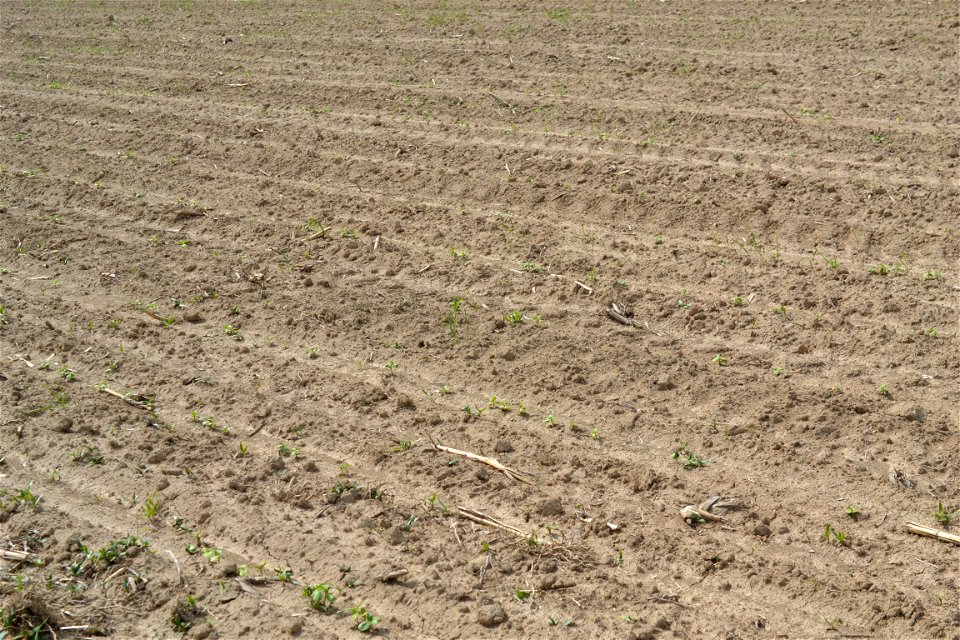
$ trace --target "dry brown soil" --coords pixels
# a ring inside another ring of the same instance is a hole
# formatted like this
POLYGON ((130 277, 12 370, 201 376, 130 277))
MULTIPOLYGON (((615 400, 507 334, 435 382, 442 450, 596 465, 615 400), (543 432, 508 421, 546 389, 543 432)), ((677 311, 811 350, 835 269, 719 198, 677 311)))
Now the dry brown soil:
POLYGON ((374 633, 391 638, 641 638, 958 637, 957 546, 906 532, 908 519, 942 529, 934 514, 960 503, 957 425, 958 18, 956 2, 728 2, 483 3, 297 2, 20 2, 0 3, 0 231, 1 544, 36 554, 36 562, 3 561, 0 582, 6 630, 37 629, 37 637, 362 637, 348 610, 361 600, 379 621, 374 633), (737 498, 741 507, 715 522, 686 523, 679 509, 718 494, 737 498), (337 590, 330 612, 312 611, 301 590, 326 581, 337 590), (430 446, 441 445, 496 458, 520 476, 430 446), (477 510, 518 531, 470 521, 460 508, 477 510), (606 313, 615 301, 634 325, 619 324, 606 313))

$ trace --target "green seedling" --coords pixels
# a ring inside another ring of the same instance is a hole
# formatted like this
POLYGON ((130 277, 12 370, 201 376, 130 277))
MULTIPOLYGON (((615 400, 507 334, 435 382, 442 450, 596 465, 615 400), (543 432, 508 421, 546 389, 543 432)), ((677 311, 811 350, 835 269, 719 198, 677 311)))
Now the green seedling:
POLYGON ((528 272, 537 273, 541 273, 543 268, 541 264, 535 262, 529 261, 525 261, 522 265, 523 270, 528 272))
POLYGON ((337 598, 336 593, 337 591, 333 585, 324 582, 324 583, 315 584, 306 586, 302 591, 302 595, 308 599, 311 608, 321 611, 327 611, 331 610, 337 598))
POLYGON ((829 524, 826 524, 822 535, 823 539, 829 542, 831 539, 841 545, 844 546, 848 544, 847 536, 845 532, 833 529, 829 524))
POLYGON ((238 446, 238 452, 234 456, 238 458, 243 457, 247 457, 249 454, 249 446, 245 443, 243 441, 239 441, 238 446))
POLYGON ((511 324, 523 324, 525 318, 522 312, 515 310, 504 317, 504 322, 511 324))
POLYGON ((315 237, 322 237, 326 233, 327 229, 318 219, 311 217, 304 223, 304 228, 314 234, 315 237))
POLYGON ((76 378, 75 372, 71 369, 65 366, 59 370, 59 374, 65 381, 69 382, 73 382, 76 378))
POLYGON ((880 384, 877 389, 877 394, 884 397, 890 397, 890 392, 886 384, 880 384))
POLYGON ((19 490, 16 497, 16 502, 19 507, 30 507, 37 510, 43 495, 35 494, 33 490, 32 482, 30 482, 27 487, 19 490))
POLYGON ((950 512, 942 502, 938 502, 938 508, 935 514, 935 519, 945 527, 949 527, 960 515, 960 509, 950 512))
POLYGON ((447 513, 448 509, 445 503, 439 498, 437 493, 435 492, 427 499, 427 503, 431 509, 437 509, 440 513, 445 514, 447 513))
POLYGON ((892 272, 892 268, 882 263, 873 266, 868 268, 868 273, 875 275, 885 276, 892 272))
POLYGON ((740 296, 735 296, 731 302, 731 305, 735 307, 740 307, 744 305, 744 298, 740 296))
POLYGON ((301 451, 300 447, 292 447, 283 442, 278 445, 278 451, 281 456, 288 457, 294 460, 300 455, 301 451))
POLYGON ((403 452, 408 450, 412 448, 415 444, 422 439, 412 440, 401 440, 396 443, 392 449, 392 451, 397 452, 403 452))
POLYGON ((531 598, 534 594, 534 590, 530 589, 518 589, 520 588, 514 590, 513 596, 516 600, 520 602, 524 602, 531 598))
POLYGON ((215 564, 220 562, 222 558, 222 549, 213 547, 206 547, 201 550, 202 556, 207 559, 210 564, 215 564))
POLYGON ((385 368, 392 371, 397 369, 400 366, 392 360, 390 360, 384 365, 384 369, 385 368))
POLYGON ((469 255, 467 251, 454 248, 450 248, 450 253, 456 260, 465 261, 469 260, 469 255))
POLYGON ((358 238, 359 236, 358 232, 350 228, 345 228, 340 231, 340 237, 345 238, 358 238))
POLYGON ((153 521, 158 517, 161 505, 157 497, 156 493, 150 495, 144 503, 142 511, 144 515, 148 520, 153 521))
POLYGON ((773 312, 779 315, 787 316, 787 308, 783 305, 778 305, 773 308, 773 312))
POLYGON ((351 615, 355 623, 357 623, 357 630, 364 633, 372 631, 381 621, 367 610, 364 602, 357 602, 350 610, 351 615))
POLYGON ((556 424, 557 420, 556 416, 551 414, 543 418, 542 422, 548 426, 552 426, 556 424))
POLYGON ((686 445, 684 442, 680 442, 679 446, 672 452, 672 458, 681 462, 684 469, 692 469, 707 466, 708 461, 688 450, 686 445))
POLYGON ((928 270, 924 272, 924 279, 929 280, 942 281, 943 277, 941 271, 937 270, 928 270))
POLYGON ((242 341, 243 337, 241 334, 240 329, 230 324, 224 326, 224 330, 227 335, 238 341, 242 341))
POLYGON ((75 449, 70 452, 71 458, 74 462, 88 467, 103 464, 104 460, 104 457, 98 449, 89 447, 88 446, 75 449))
POLYGON ((712 362, 716 363, 719 366, 726 366, 729 362, 729 358, 721 354, 717 354, 712 358, 712 362))
POLYGON ((505 413, 510 412, 514 407, 511 403, 499 399, 495 396, 491 396, 488 403, 488 408, 494 409, 499 409, 505 413))
POLYGON ((845 506, 844 512, 847 516, 854 520, 858 519, 862 511, 851 505, 845 506))
POLYGON ((780 377, 785 375, 785 369, 782 367, 772 367, 772 372, 775 377, 780 377))
POLYGON ((281 566, 276 566, 274 570, 274 576, 276 581, 287 583, 293 583, 293 573, 292 569, 288 569, 281 566))

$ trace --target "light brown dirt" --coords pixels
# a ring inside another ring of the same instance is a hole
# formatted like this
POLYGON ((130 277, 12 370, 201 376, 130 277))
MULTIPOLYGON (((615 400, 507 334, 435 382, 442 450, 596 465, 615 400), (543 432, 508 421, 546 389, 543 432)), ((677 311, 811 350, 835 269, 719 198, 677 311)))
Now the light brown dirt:
POLYGON ((165 2, 3 2, 0 90, 0 268, 0 430, 3 546, 36 552, 38 564, 3 561, 0 578, 6 625, 64 639, 99 632, 115 637, 359 637, 347 610, 360 600, 381 620, 375 633, 395 638, 723 638, 806 637, 957 638, 957 547, 906 533, 908 519, 937 527, 936 508, 958 509, 957 320, 958 17, 956 3, 618 2, 560 5, 533 3, 165 2), (718 522, 686 524, 679 509, 715 494, 735 496, 743 507, 718 522), (431 449, 429 438, 532 474, 530 486, 470 460, 431 449), (300 590, 322 581, 336 585, 338 613, 312 611, 300 590), (529 540, 458 516, 463 506, 529 533, 529 540), (118 556, 83 557, 130 535, 148 541, 118 556), (707 464, 687 469, 673 454, 682 443, 707 464), (637 326, 618 324, 605 311, 616 301, 637 326), (142 408, 97 387, 121 394, 152 399, 142 408))

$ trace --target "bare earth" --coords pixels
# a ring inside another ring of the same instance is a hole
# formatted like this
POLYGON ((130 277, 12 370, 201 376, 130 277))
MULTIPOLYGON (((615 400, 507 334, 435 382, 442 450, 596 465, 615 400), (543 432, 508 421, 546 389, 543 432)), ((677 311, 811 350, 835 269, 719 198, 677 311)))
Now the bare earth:
POLYGON ((907 520, 941 529, 960 506, 958 405, 958 18, 955 2, 613 2, 584 4, 347 2, 7 2, 0 3, 0 306, 0 545, 36 555, 0 561, 3 629, 43 638, 362 637, 350 609, 363 601, 378 635, 394 638, 958 638, 958 546, 906 532, 907 520), (720 521, 684 522, 679 510, 718 494, 739 501, 720 521), (337 598, 327 612, 311 609, 302 589, 327 582, 337 598), (431 446, 440 445, 497 459, 515 474, 431 446), (468 518, 460 509, 477 510, 508 528, 468 518))

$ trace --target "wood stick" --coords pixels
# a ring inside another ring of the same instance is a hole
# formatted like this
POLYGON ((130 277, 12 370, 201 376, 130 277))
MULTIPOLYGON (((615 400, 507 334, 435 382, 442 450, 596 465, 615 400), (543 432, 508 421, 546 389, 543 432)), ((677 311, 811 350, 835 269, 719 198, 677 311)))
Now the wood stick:
POLYGON ((907 530, 915 534, 960 545, 960 535, 955 534, 930 527, 913 522, 907 522, 906 525, 907 530))
POLYGON ((26 561, 33 562, 39 557, 35 554, 23 551, 11 550, 0 550, 0 559, 21 562, 26 561))
POLYGON ((462 516, 470 520, 489 527, 502 529, 525 539, 530 538, 532 534, 507 524, 501 522, 481 512, 469 508, 458 507, 457 511, 462 516))
POLYGON ((146 410, 150 410, 150 407, 146 403, 135 400, 111 389, 107 387, 102 387, 100 390, 113 396, 119 398, 132 406, 146 410))
POLYGON ((469 452, 459 450, 437 444, 432 437, 428 437, 436 450, 456 455, 478 462, 488 465, 500 471, 510 479, 530 485, 534 483, 528 478, 529 474, 507 467, 494 459, 469 452))

